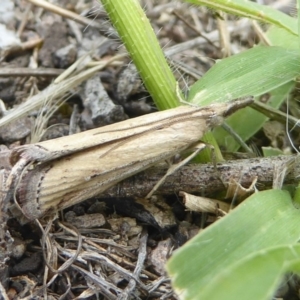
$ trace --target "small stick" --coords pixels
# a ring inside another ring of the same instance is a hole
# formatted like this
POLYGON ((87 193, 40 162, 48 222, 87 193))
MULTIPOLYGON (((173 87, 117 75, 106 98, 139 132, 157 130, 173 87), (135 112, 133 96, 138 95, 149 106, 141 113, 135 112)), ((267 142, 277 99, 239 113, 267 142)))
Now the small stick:
POLYGON ((132 277, 129 282, 124 292, 124 300, 126 299, 126 300, 131 298, 131 295, 136 286, 137 281, 138 282, 141 271, 142 272, 144 265, 145 260, 147 256, 147 244, 148 234, 145 232, 143 232, 140 238, 140 242, 138 254, 138 258, 136 266, 134 271, 133 274, 134 280, 132 277))
MULTIPOLYGON (((244 187, 249 187, 252 183, 254 178, 257 178, 256 189, 261 190, 272 188, 273 182, 281 172, 283 165, 290 166, 284 179, 284 183, 289 184, 297 184, 300 173, 300 165, 298 162, 300 157, 296 155, 283 155, 264 158, 260 157, 258 158, 242 159, 220 163, 215 166, 212 164, 193 164, 184 166, 177 172, 167 177, 165 181, 158 189, 155 194, 166 195, 170 195, 184 191, 191 194, 209 195, 226 190, 226 183, 230 182, 230 179, 234 179, 244 187)), ((105 191, 96 198, 103 198, 118 197, 122 198, 129 197, 144 197, 165 174, 168 168, 164 165, 157 165, 139 174, 127 179, 105 191)))

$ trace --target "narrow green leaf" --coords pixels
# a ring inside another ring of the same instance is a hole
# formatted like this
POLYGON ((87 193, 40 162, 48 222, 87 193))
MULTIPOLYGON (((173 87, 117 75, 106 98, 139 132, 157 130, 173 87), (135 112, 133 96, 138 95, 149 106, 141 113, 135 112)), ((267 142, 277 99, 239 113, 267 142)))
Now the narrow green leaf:
POLYGON ((298 36, 292 34, 288 32, 281 28, 279 28, 275 26, 271 26, 268 30, 266 34, 269 41, 273 46, 279 46, 287 49, 298 50, 299 48, 298 40, 298 36))
POLYGON ((168 272, 172 280, 173 286, 177 294, 183 299, 211 299, 209 298, 200 298, 201 291, 219 274, 252 253, 271 247, 293 243, 297 242, 300 236, 299 225, 300 211, 294 208, 290 195, 286 192, 278 190, 270 190, 257 193, 251 196, 228 215, 222 219, 206 229, 174 253, 167 265, 168 272))
POLYGON ((101 1, 120 37, 135 64, 144 83, 159 110, 162 110, 178 106, 178 102, 176 92, 176 80, 167 62, 149 21, 140 5, 139 0, 101 0, 101 1))
POLYGON ((249 50, 222 60, 214 65, 204 76, 191 87, 189 95, 189 101, 199 106, 206 105, 212 102, 224 102, 233 99, 249 95, 258 96, 268 92, 282 85, 295 79, 300 73, 300 56, 298 52, 293 50, 288 50, 284 48, 275 46, 272 47, 258 46, 249 50))

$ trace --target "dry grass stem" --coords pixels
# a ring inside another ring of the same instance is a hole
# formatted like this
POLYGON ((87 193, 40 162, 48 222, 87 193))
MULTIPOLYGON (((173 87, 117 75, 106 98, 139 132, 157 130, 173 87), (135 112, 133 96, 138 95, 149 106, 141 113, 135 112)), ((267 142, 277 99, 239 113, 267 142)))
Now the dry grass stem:
POLYGON ((0 127, 1 127, 22 117, 26 115, 33 110, 43 106, 45 99, 58 99, 71 90, 75 88, 84 81, 91 77, 98 72, 114 61, 124 58, 127 55, 116 55, 111 59, 103 62, 99 62, 97 66, 91 68, 81 72, 77 75, 71 77, 61 81, 58 83, 54 83, 50 84, 47 88, 29 99, 24 103, 20 105, 15 109, 11 111, 6 115, 0 119, 0 127))
POLYGON ((92 22, 91 20, 71 11, 55 5, 43 0, 29 0, 27 1, 37 6, 52 12, 61 16, 75 21, 83 25, 88 26, 94 27, 100 29, 101 25, 95 22, 92 22))

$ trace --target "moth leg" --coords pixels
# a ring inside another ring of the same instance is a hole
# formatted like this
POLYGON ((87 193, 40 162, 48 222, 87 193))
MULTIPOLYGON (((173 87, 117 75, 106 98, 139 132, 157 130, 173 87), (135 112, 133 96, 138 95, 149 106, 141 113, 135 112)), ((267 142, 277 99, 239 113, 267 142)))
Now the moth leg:
POLYGON ((178 81, 176 81, 176 88, 175 86, 176 92, 176 96, 179 102, 186 105, 192 106, 196 106, 197 105, 192 105, 191 103, 187 101, 183 98, 180 90, 178 81))
POLYGON ((183 98, 179 87, 179 83, 177 81, 176 84, 176 96, 178 100, 181 104, 183 104, 194 107, 198 107, 198 106, 187 101, 183 98))
MULTIPOLYGON (((194 146, 195 147, 192 147, 197 149, 191 154, 183 160, 176 164, 170 165, 165 175, 161 178, 147 195, 146 198, 151 198, 152 196, 162 184, 163 184, 167 177, 171 175, 183 166, 185 165, 191 160, 199 153, 203 150, 208 147, 212 148, 211 146, 206 144, 202 142, 200 142, 194 146)), ((214 153, 213 150, 212 153, 214 153)))

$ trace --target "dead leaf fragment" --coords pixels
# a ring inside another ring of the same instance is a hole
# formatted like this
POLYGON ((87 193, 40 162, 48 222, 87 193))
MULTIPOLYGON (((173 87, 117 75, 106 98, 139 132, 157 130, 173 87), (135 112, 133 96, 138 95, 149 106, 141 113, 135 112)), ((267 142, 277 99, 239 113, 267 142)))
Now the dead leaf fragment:
POLYGON ((217 211, 223 211, 227 213, 230 209, 230 204, 227 203, 222 201, 217 200, 213 200, 209 198, 197 196, 192 195, 184 192, 180 192, 179 195, 183 197, 183 201, 187 209, 191 211, 200 212, 204 212, 216 214, 219 212, 217 211))

